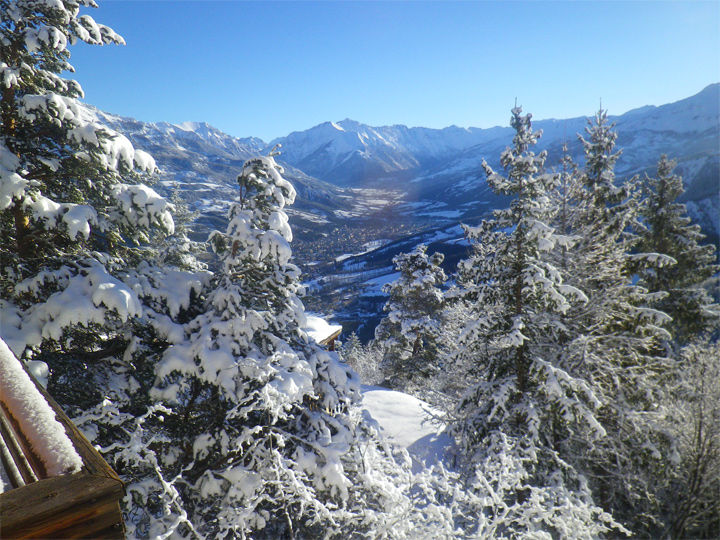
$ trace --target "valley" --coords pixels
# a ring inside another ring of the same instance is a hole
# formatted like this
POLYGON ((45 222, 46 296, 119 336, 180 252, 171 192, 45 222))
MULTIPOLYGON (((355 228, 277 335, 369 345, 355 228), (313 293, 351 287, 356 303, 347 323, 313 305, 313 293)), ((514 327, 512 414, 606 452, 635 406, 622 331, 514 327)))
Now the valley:
MULTIPOLYGON (((98 111, 100 120, 129 137, 133 145, 152 154, 160 169, 158 190, 166 196, 176 192, 196 216, 192 225, 194 239, 204 240, 212 229, 224 229, 226 212, 237 191, 236 176, 246 158, 267 153, 280 144, 278 160, 299 195, 288 213, 294 234, 293 251, 307 286, 306 307, 343 325, 346 331, 357 330, 363 340, 371 337, 385 299, 381 285, 393 279, 392 257, 421 243, 447 255, 443 265, 450 274, 468 249, 459 223, 473 225, 506 202, 488 188, 480 165, 484 158, 497 169, 499 155, 511 141, 511 127, 430 129, 401 126, 372 127, 350 120, 330 122, 268 142, 253 137, 235 138, 204 123, 147 123, 98 111)), ((646 106, 611 118, 615 123, 622 154, 616 167, 619 179, 654 173, 655 164, 663 152, 678 161, 677 172, 683 176, 686 190, 682 200, 708 237, 717 243, 720 231, 720 84, 711 85, 690 98, 660 106, 646 106)), ((544 130, 537 149, 548 151, 549 169, 558 168, 564 143, 575 162, 582 164, 582 147, 575 134, 584 132, 586 118, 536 120, 534 128, 544 130)))

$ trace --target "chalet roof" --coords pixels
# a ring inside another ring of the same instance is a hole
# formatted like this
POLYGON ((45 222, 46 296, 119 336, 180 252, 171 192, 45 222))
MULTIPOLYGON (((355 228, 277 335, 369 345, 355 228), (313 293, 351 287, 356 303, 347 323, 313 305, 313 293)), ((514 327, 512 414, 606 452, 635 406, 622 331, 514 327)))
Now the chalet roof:
POLYGON ((318 343, 322 345, 326 345, 333 339, 338 337, 342 330, 342 325, 332 325, 320 317, 312 315, 306 315, 306 325, 304 329, 307 334, 318 343))

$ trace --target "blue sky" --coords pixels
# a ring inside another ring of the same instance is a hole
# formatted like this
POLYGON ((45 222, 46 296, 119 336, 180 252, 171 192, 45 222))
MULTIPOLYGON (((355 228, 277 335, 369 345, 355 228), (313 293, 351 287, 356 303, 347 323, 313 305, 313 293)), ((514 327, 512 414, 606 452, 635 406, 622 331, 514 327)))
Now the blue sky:
POLYGON ((71 60, 88 102, 110 112, 149 121, 205 121, 235 136, 257 136, 267 140, 329 120, 349 118, 373 125, 400 124, 431 127, 507 125, 514 98, 537 118, 562 118, 592 114, 601 102, 614 115, 647 104, 658 105, 687 97, 720 80, 720 2, 609 2, 323 2, 99 1, 100 8, 88 11, 97 21, 112 27, 128 41, 126 47, 73 46, 71 60))

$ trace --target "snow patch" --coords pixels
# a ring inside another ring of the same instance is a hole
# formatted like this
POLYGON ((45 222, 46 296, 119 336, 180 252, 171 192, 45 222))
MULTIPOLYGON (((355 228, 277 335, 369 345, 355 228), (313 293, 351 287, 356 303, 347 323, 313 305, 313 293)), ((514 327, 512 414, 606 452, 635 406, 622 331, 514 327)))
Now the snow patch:
POLYGON ((362 386, 362 407, 379 424, 381 431, 391 443, 407 450, 413 459, 413 468, 416 473, 423 466, 428 467, 443 460, 446 454, 446 449, 453 443, 450 437, 445 431, 445 425, 439 418, 443 415, 424 401, 407 394, 375 386, 362 386))

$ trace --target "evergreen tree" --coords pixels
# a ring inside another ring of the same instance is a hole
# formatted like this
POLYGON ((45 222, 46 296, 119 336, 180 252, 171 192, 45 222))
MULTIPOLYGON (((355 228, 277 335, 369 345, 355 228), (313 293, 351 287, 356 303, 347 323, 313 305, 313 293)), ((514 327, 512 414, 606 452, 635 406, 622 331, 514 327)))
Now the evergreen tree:
POLYGON ((720 310, 703 287, 705 282, 720 270, 716 262, 716 251, 713 245, 700 245, 703 236, 698 225, 692 225, 684 205, 676 202, 683 192, 682 178, 673 173, 676 163, 663 155, 657 165, 657 178, 646 178, 645 186, 646 196, 642 208, 645 226, 640 235, 639 251, 670 256, 676 262, 659 268, 644 269, 641 273, 641 283, 652 293, 668 293, 656 302, 654 306, 672 317, 671 330, 674 338, 681 344, 687 343, 699 334, 717 326, 720 310))
MULTIPOLYGON (((67 44, 78 39, 90 44, 124 43, 110 28, 95 23, 89 15, 79 15, 80 1, 51 2, 17 1, 2 3, 0 51, 3 87, 0 120, 0 224, 3 241, 0 251, 2 308, 4 315, 3 334, 17 354, 42 351, 50 361, 67 352, 77 357, 76 365, 122 354, 127 342, 122 329, 128 319, 140 315, 142 307, 136 293, 121 281, 126 272, 147 255, 142 246, 159 231, 173 232, 171 206, 146 185, 125 183, 142 179, 136 171, 152 172, 156 167, 150 155, 134 149, 126 138, 100 125, 93 113, 76 99, 83 94, 78 82, 61 77, 62 71, 72 71, 67 44)), ((98 391, 88 389, 89 397, 98 391)))
POLYGON ((568 283, 586 293, 587 302, 572 306, 564 316, 562 322, 567 331, 561 342, 562 365, 572 366, 593 388, 600 403, 597 418, 607 435, 577 454, 581 459, 577 462, 589 478, 596 500, 636 532, 649 533, 658 514, 655 480, 667 463, 672 441, 662 429, 666 400, 665 385, 672 372, 669 360, 665 357, 663 344, 670 336, 663 327, 670 320, 666 314, 651 307, 655 297, 632 279, 633 270, 639 266, 661 266, 671 261, 666 257, 632 252, 638 240, 630 231, 636 221, 639 204, 634 181, 616 185, 614 167, 621 153, 615 150, 616 134, 604 111, 600 110, 586 130, 587 137, 580 137, 585 153, 585 168, 581 175, 583 188, 573 212, 575 216, 570 231, 571 241, 569 249, 564 253, 568 283))
POLYGON ((94 114, 77 100, 83 93, 78 83, 61 75, 72 70, 67 45, 78 40, 97 45, 123 42, 122 38, 87 15, 79 15, 80 6, 94 3, 70 1, 61 2, 3 1, 0 13, 0 69, 2 73, 2 101, 0 105, 0 227, 3 240, 0 250, 0 305, 3 337, 19 356, 34 357, 50 364, 50 390, 72 413, 102 401, 104 391, 126 368, 121 360, 131 340, 131 326, 143 313, 142 299, 124 280, 140 260, 154 258, 148 242, 174 230, 169 204, 150 188, 138 182, 156 167, 150 155, 134 149, 126 138, 99 124, 94 114))
POLYGON ((465 466, 468 489, 487 495, 492 504, 482 510, 483 519, 492 524, 492 535, 523 536, 543 532, 561 536, 594 537, 615 527, 612 517, 593 504, 585 479, 573 466, 575 440, 594 441, 605 434, 594 413, 598 403, 593 386, 562 362, 557 345, 565 331, 561 316, 575 303, 586 299, 581 291, 564 283, 562 274, 550 261, 550 252, 561 239, 548 224, 555 216, 549 193, 557 185, 557 175, 543 173, 546 152, 535 154, 531 149, 541 134, 531 130, 531 115, 522 116, 520 107, 513 108, 511 123, 516 132, 512 146, 503 152, 500 160, 508 175, 502 176, 483 163, 489 183, 498 194, 514 196, 509 209, 496 211, 493 219, 476 228, 466 227, 468 238, 480 244, 472 258, 462 264, 463 282, 472 284, 468 291, 474 315, 462 334, 457 361, 466 365, 475 382, 466 392, 457 409, 454 430, 465 466))
POLYGON ((578 167, 568 153, 567 144, 563 144, 562 150, 563 154, 558 184, 551 192, 552 202, 555 208, 555 216, 552 224, 555 228, 557 234, 563 236, 563 241, 559 242, 557 263, 561 270, 568 273, 570 264, 568 257, 568 250, 577 239, 573 236, 573 231, 577 218, 579 203, 583 193, 583 186, 578 167))
MULTIPOLYGON (((144 420, 146 428, 142 446, 149 447, 177 497, 165 505, 176 504, 176 522, 164 521, 162 534, 279 538, 341 536, 349 533, 389 535, 389 523, 406 522, 397 532, 398 538, 424 529, 431 536, 451 526, 451 520, 443 510, 433 518, 426 504, 417 509, 408 462, 398 461, 353 405, 359 394, 358 377, 340 362, 336 354, 322 349, 305 335, 298 268, 290 262, 292 233, 283 207, 293 202, 296 190, 281 176, 282 170, 271 156, 246 161, 239 179, 242 198, 232 205, 226 234, 216 233, 210 238, 222 261, 201 313, 187 323, 157 367, 156 410, 144 420)), ((133 526, 140 536, 159 534, 156 515, 145 507, 143 485, 133 486, 133 526)))
MULTIPOLYGON (((49 365, 48 389, 90 438, 113 458, 114 452, 139 439, 135 418, 144 416, 151 405, 148 393, 154 382, 154 363, 173 329, 173 318, 181 320, 202 288, 203 276, 196 275, 194 259, 166 237, 175 230, 170 204, 144 183, 156 168, 151 156, 133 148, 127 138, 100 124, 94 112, 78 100, 83 96, 80 84, 63 76, 72 70, 68 45, 79 40, 92 45, 123 44, 122 37, 79 10, 96 5, 91 1, 57 0, 53 1, 15 0, 0 2, 0 233, 0 334, 18 355, 49 365)), ((163 493, 163 480, 153 471, 159 499, 172 500, 172 493, 163 493)), ((118 471, 127 482, 133 472, 117 461, 118 471)))
POLYGON ((437 337, 443 324, 440 318, 444 302, 442 288, 447 278, 441 266, 443 255, 437 252, 428 258, 426 245, 419 245, 413 252, 396 256, 393 261, 400 275, 396 282, 384 286, 383 290, 389 294, 389 298, 383 309, 387 314, 376 329, 375 336, 376 341, 381 342, 385 349, 382 368, 389 386, 396 388, 411 388, 416 387, 429 378, 439 367, 437 363, 438 351, 437 337))

